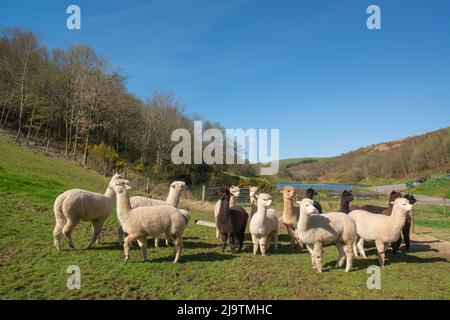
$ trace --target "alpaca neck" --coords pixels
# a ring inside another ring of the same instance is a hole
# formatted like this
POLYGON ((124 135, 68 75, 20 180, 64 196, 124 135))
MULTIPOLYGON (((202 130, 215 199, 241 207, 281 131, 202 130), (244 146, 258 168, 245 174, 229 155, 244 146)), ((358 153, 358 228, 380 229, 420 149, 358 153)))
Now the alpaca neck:
POLYGON ((310 220, 310 216, 302 212, 301 208, 300 210, 300 215, 298 223, 297 228, 300 232, 304 232, 308 230, 309 220, 310 220))
POLYGON ((113 200, 117 199, 116 198, 116 194, 114 190, 112 190, 109 186, 104 193, 104 197, 105 196, 113 200))
POLYGON ((251 198, 251 210, 250 215, 252 216, 256 213, 258 209, 257 204, 257 200, 255 198, 251 198))
POLYGON ((172 188, 170 188, 168 196, 166 200, 166 203, 172 206, 177 207, 178 207, 179 204, 180 194, 179 192, 172 188))
POLYGON ((350 209, 350 201, 349 201, 342 197, 340 203, 340 212, 347 213, 349 213, 350 209))
POLYGON ((258 221, 263 222, 265 219, 267 215, 267 207, 266 207, 263 205, 258 205, 257 208, 257 210, 254 215, 252 219, 252 220, 254 219, 258 221))
POLYGON ((118 219, 121 225, 125 225, 128 221, 128 214, 131 209, 130 198, 128 192, 123 192, 117 195, 117 213, 118 219))
POLYGON ((236 206, 237 200, 237 196, 232 196, 234 195, 230 196, 229 206, 232 207, 236 206))
POLYGON ((399 207, 397 207, 393 206, 392 211, 392 212, 389 218, 391 227, 394 232, 397 233, 402 229, 405 222, 406 216, 408 214, 399 207))
POLYGON ((283 216, 286 218, 290 218, 295 216, 293 206, 293 199, 285 198, 284 199, 284 205, 283 216))

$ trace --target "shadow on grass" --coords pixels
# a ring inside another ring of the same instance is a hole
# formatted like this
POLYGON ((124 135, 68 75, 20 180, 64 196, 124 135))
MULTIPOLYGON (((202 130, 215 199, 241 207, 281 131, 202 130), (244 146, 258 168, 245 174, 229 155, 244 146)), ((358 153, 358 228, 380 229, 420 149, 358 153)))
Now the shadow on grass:
MULTIPOLYGON (((180 264, 182 264, 197 261, 221 261, 230 260, 238 257, 240 253, 233 255, 228 252, 223 253, 215 252, 200 252, 202 253, 186 254, 182 253, 178 262, 180 264)), ((155 263, 162 262, 173 262, 173 257, 171 254, 170 256, 153 259, 150 261, 155 263)))

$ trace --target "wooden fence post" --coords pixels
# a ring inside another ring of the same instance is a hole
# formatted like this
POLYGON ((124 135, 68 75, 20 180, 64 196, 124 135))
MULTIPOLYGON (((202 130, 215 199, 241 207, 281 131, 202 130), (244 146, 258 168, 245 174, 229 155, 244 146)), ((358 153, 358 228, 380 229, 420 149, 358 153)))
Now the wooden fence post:
POLYGON ((443 199, 443 204, 444 218, 446 218, 446 202, 444 197, 443 199))
POLYGON ((202 202, 205 202, 206 191, 206 187, 204 184, 202 187, 202 202))
POLYGON ((149 177, 147 177, 146 192, 148 195, 149 193, 150 180, 149 177))

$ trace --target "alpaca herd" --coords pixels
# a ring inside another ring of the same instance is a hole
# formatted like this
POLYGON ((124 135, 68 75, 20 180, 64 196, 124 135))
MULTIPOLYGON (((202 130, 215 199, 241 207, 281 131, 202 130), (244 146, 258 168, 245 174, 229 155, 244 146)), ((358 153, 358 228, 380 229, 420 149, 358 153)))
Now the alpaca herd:
MULTIPOLYGON (((220 238, 222 253, 226 250, 228 240, 232 255, 237 250, 242 252, 247 224, 251 235, 254 255, 260 253, 265 257, 271 247, 276 251, 278 247, 278 238, 280 225, 285 225, 292 247, 306 247, 311 256, 312 266, 320 273, 323 268, 323 245, 335 244, 339 253, 336 267, 340 268, 346 265, 345 272, 351 271, 354 256, 366 257, 364 242, 374 242, 377 250, 380 266, 385 266, 385 253, 389 243, 396 254, 403 237, 407 251, 409 247, 409 234, 411 223, 410 213, 416 200, 412 195, 403 195, 398 192, 392 192, 389 199, 389 207, 381 207, 369 205, 359 207, 349 205, 353 198, 352 192, 345 190, 341 194, 339 211, 335 212, 322 213, 322 206, 313 197, 318 194, 311 188, 307 190, 305 198, 296 202, 298 207, 294 206, 295 191, 293 187, 287 186, 282 190, 284 207, 280 218, 272 207, 272 196, 259 191, 257 187, 250 187, 250 213, 236 203, 241 191, 238 186, 220 187, 218 191, 218 200, 214 208, 216 237, 220 238)), ((160 236, 165 236, 167 246, 171 240, 174 247, 174 263, 179 261, 183 245, 183 233, 189 222, 190 214, 187 210, 179 209, 180 195, 187 188, 183 181, 174 181, 170 186, 166 201, 137 196, 129 197, 130 183, 119 174, 114 174, 104 194, 96 193, 80 189, 67 190, 56 198, 54 203, 55 225, 53 232, 54 244, 57 250, 61 250, 61 234, 67 239, 70 247, 74 248, 72 233, 80 221, 92 221, 93 233, 88 245, 90 249, 99 240, 104 221, 111 215, 115 204, 119 226, 118 232, 119 242, 123 244, 125 262, 130 258, 130 244, 136 240, 142 252, 143 259, 147 262, 147 237, 153 237, 157 248, 160 236)))

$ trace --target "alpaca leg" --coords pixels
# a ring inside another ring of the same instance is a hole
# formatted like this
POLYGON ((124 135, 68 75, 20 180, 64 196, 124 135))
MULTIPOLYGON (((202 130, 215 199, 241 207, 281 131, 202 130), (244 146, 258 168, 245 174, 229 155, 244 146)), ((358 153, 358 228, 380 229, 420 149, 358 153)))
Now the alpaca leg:
POLYGON ((125 234, 121 226, 118 229, 118 243, 121 245, 123 245, 123 240, 125 236, 125 234))
POLYGON ((268 238, 264 236, 259 239, 259 244, 262 256, 266 256, 267 239, 268 238))
POLYGON ((349 272, 352 267, 353 261, 353 256, 352 243, 347 243, 349 244, 345 244, 343 248, 345 253, 346 259, 346 267, 345 272, 349 272))
POLYGON ((231 252, 233 254, 235 254, 235 248, 236 234, 234 233, 232 234, 230 234, 229 240, 231 252))
POLYGON ((93 235, 88 244, 88 249, 92 247, 94 243, 94 242, 98 241, 103 226, 104 220, 94 220, 92 221, 93 231, 93 235))
POLYGON ((136 234, 129 234, 124 240, 124 259, 126 262, 129 258, 130 245, 131 243, 139 238, 140 238, 140 236, 136 234))
POLYGON ((364 246, 364 239, 361 238, 358 242, 357 245, 359 252, 363 257, 365 259, 367 259, 367 257, 365 253, 364 246))
POLYGON ((322 243, 318 242, 314 244, 314 254, 316 262, 316 267, 318 272, 320 273, 322 272, 323 264, 323 258, 322 260, 323 254, 322 243))
POLYGON ((345 262, 345 255, 346 257, 344 250, 342 242, 338 240, 337 242, 336 240, 336 246, 338 250, 339 254, 338 259, 335 266, 337 268, 342 268, 345 262))
POLYGON ((67 219, 67 221, 63 229, 63 233, 67 240, 68 240, 70 248, 74 248, 73 239, 72 241, 72 236, 71 236, 74 229, 75 229, 79 222, 79 220, 67 219))
POLYGON ((312 268, 316 268, 316 263, 314 255, 314 246, 311 244, 306 244, 306 247, 309 252, 311 257, 312 267, 312 268))
POLYGON ((378 256, 379 262, 381 267, 384 267, 385 263, 385 251, 384 253, 385 247, 385 243, 382 242, 377 240, 378 241, 375 241, 378 254, 378 256))
POLYGON ((138 244, 141 249, 142 254, 143 256, 143 260, 144 262, 148 261, 147 254, 147 239, 144 237, 137 239, 138 244))
POLYGON ((409 251, 410 245, 410 231, 411 225, 411 221, 410 217, 408 222, 408 216, 404 226, 402 230, 402 233, 405 245, 405 251, 409 251))
POLYGON ((285 224, 285 226, 287 230, 288 234, 290 238, 290 245, 291 247, 295 247, 296 239, 295 234, 293 232, 291 227, 289 226, 291 225, 285 224))
POLYGON ((393 254, 397 254, 402 241, 402 237, 400 233, 399 238, 396 242, 391 243, 391 247, 392 247, 393 254))
POLYGON ((274 250, 277 251, 278 247, 278 233, 276 232, 274 232, 272 236, 272 240, 274 244, 274 250))
POLYGON ((259 240, 256 235, 253 235, 252 233, 253 252, 253 255, 256 255, 258 251, 259 241, 259 240))
POLYGON ((155 237, 154 240, 154 244, 155 248, 159 248, 159 237, 155 237))
POLYGON ((221 234, 221 239, 222 243, 221 245, 222 253, 224 253, 226 247, 228 235, 227 233, 223 233, 225 234, 221 234))
POLYGON ((57 220, 55 227, 53 231, 54 244, 57 250, 60 251, 61 249, 61 236, 63 232, 64 225, 66 222, 66 220, 63 221, 57 220))
POLYGON ((354 256, 358 257, 359 255, 357 244, 358 242, 358 238, 357 236, 352 244, 354 255, 354 256))
POLYGON ((183 245, 183 241, 181 236, 177 236, 173 238, 174 246, 174 259, 173 263, 177 263, 180 257, 180 255, 182 251, 183 245))

